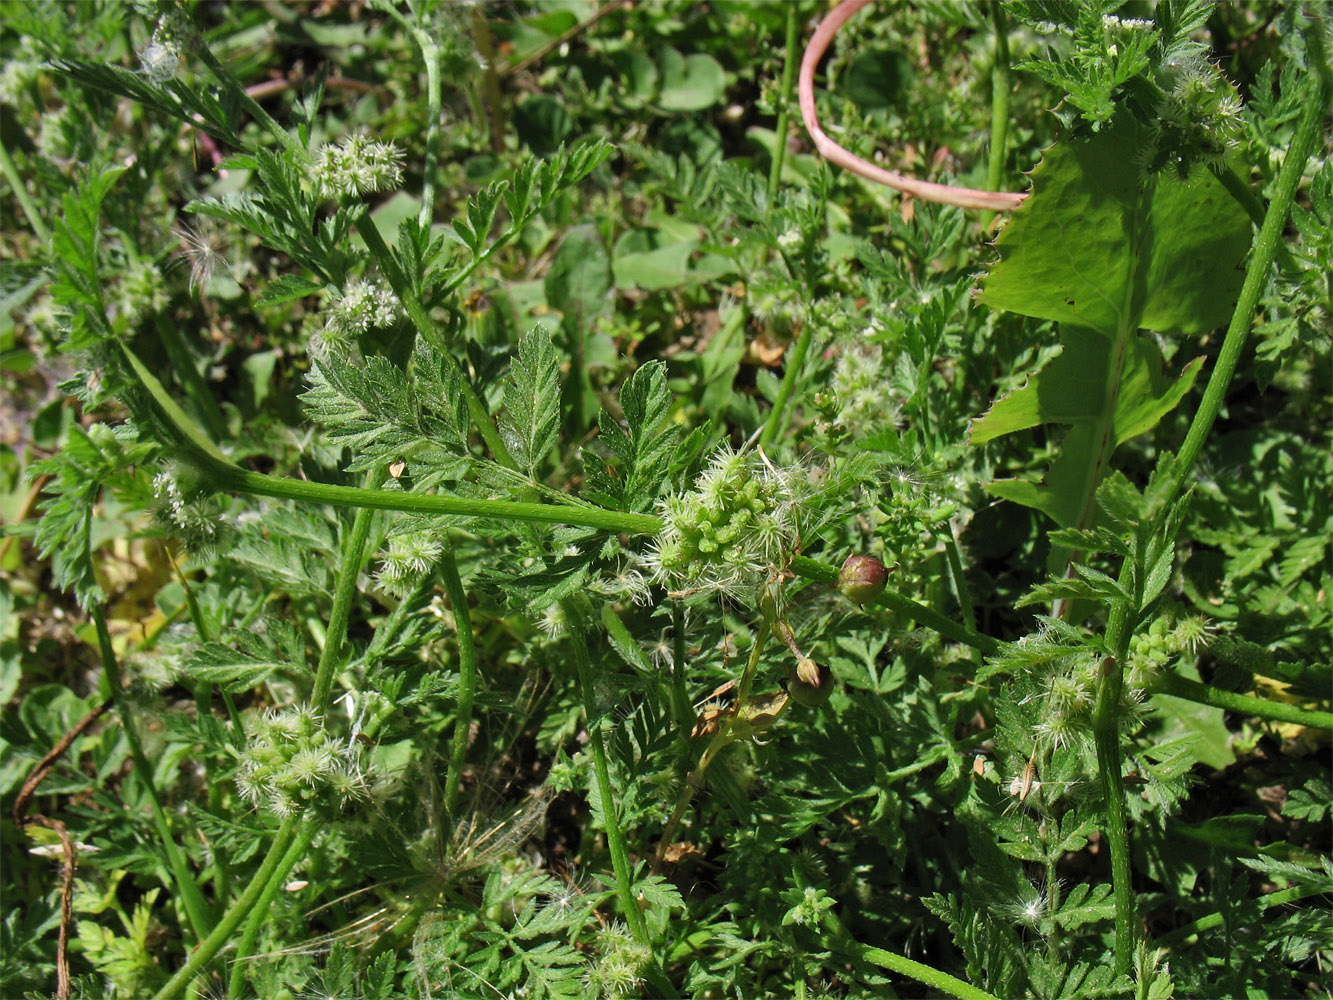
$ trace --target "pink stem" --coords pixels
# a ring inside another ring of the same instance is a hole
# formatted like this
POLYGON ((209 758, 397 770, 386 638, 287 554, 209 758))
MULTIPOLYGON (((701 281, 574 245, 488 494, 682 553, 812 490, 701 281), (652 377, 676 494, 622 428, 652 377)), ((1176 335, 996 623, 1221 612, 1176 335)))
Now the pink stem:
POLYGON ((843 0, 819 26, 804 52, 798 80, 799 105, 804 123, 818 150, 826 159, 861 176, 924 200, 968 208, 1002 211, 1016 209, 1028 197, 1025 193, 981 191, 918 180, 876 166, 857 156, 829 139, 820 126, 815 112, 814 77, 817 66, 839 28, 871 0, 843 0))

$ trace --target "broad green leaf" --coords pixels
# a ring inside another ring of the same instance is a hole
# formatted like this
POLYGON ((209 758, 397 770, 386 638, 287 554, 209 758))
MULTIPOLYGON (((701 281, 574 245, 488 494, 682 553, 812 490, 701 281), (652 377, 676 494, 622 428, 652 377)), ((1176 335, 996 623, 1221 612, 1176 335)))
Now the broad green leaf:
POLYGON ((1195 170, 1186 181, 1168 171, 1145 177, 1133 157, 1144 141, 1141 127, 1123 115, 1116 125, 1084 141, 1063 141, 1049 150, 1033 173, 1033 194, 1017 211, 997 242, 1000 259, 984 280, 981 301, 993 307, 1088 328, 1113 337, 1119 332, 1140 328, 1196 334, 1219 326, 1228 320, 1244 277, 1243 263, 1250 241, 1250 223, 1245 213, 1207 170, 1195 170))
POLYGON ((699 53, 683 56, 674 49, 666 48, 659 56, 662 86, 657 102, 662 109, 670 111, 700 111, 719 103, 725 91, 726 81, 722 66, 710 55, 699 53))
MULTIPOLYGON (((970 441, 979 445, 1000 436, 1044 423, 1070 423, 1091 422, 1099 417, 1108 397, 1111 343, 1088 329, 1070 326, 1063 329, 1064 351, 1028 381, 1024 387, 997 401, 972 427, 970 441)), ((1191 361, 1176 380, 1170 382, 1161 372, 1161 356, 1154 343, 1136 335, 1128 345, 1114 398, 1114 429, 1116 446, 1151 429, 1191 388, 1203 362, 1201 358, 1191 361)))

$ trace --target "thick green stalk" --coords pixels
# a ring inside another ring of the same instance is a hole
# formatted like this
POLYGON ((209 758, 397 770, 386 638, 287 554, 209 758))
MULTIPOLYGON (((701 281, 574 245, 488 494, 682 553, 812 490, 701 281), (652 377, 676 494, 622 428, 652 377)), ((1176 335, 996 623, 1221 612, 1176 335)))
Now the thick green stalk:
POLYGON ((947 533, 943 538, 945 552, 965 625, 972 632, 976 632, 975 613, 970 591, 966 582, 957 536, 952 524, 947 524, 947 533))
POLYGON ((797 24, 799 3, 789 0, 787 7, 785 38, 785 53, 779 106, 776 125, 776 141, 768 184, 768 196, 771 204, 779 187, 788 141, 789 114, 796 69, 802 57, 797 45, 797 24))
POLYGON ((185 995, 188 986, 200 972, 226 944, 235 930, 248 915, 265 890, 284 856, 299 824, 299 817, 292 815, 283 822, 260 867, 244 891, 205 940, 191 953, 185 965, 177 971, 155 996, 153 1000, 175 1000, 185 995))
POLYGON ((41 243, 50 244, 51 234, 38 212, 25 187, 22 179, 9 153, 8 147, 0 142, 0 170, 10 185, 14 196, 28 220, 31 229, 41 243))
POLYGON ((592 507, 467 498, 348 487, 275 477, 246 471, 233 466, 211 464, 201 470, 211 478, 214 489, 334 505, 419 513, 585 526, 615 533, 638 534, 657 534, 662 528, 661 520, 650 515, 621 512, 592 507))
POLYGON ((144 751, 134 719, 125 698, 121 673, 104 615, 100 607, 95 605, 91 611, 97 634, 100 653, 118 715, 131 751, 135 774, 146 790, 156 830, 192 930, 197 939, 202 939, 213 927, 213 919, 206 901, 173 836, 153 778, 153 770, 144 751))
POLYGON ((1224 690, 1170 673, 1162 677, 1156 688, 1159 692, 1202 704, 1219 708, 1241 715, 1268 719, 1333 731, 1333 713, 1308 709, 1286 703, 1224 690))
POLYGON ((1240 295, 1201 401, 1175 461, 1171 499, 1177 494, 1192 471, 1220 410, 1240 357, 1261 296, 1283 236, 1283 231, 1307 162, 1321 141, 1323 120, 1329 108, 1331 92, 1330 76, 1323 58, 1323 49, 1318 26, 1308 26, 1305 34, 1313 63, 1323 69, 1309 74, 1303 111, 1279 173, 1274 194, 1253 245, 1240 295))
POLYGON ((770 447, 782 428, 787 405, 791 396, 809 350, 813 334, 813 323, 807 319, 802 328, 792 349, 787 357, 783 377, 775 400, 769 414, 759 440, 759 447, 770 447))
POLYGON ((472 718, 477 680, 476 655, 468 599, 458 571, 451 536, 444 532, 441 571, 450 605, 453 611, 458 644, 460 681, 450 753, 446 774, 445 796, 447 813, 451 818, 455 817, 460 793, 462 771, 465 761, 472 718))
POLYGON ((326 715, 335 672, 342 663, 342 651, 345 641, 352 602, 357 592, 356 583, 363 561, 373 515, 370 507, 359 507, 354 516, 351 530, 343 548, 325 640, 319 660, 310 702, 312 709, 321 716, 326 715))
POLYGON ((320 828, 320 824, 312 819, 307 818, 298 834, 292 838, 288 847, 276 867, 272 871, 247 919, 231 965, 228 987, 228 1000, 239 1000, 247 977, 249 959, 272 904, 292 868, 304 855, 320 828))

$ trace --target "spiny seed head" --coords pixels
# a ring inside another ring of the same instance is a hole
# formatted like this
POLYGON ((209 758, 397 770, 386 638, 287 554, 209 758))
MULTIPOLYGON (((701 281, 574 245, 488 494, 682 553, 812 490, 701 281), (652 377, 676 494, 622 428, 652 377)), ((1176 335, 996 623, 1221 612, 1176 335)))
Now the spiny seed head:
POLYGON ((644 565, 653 571, 655 580, 676 591, 720 590, 747 601, 753 600, 765 568, 779 565, 795 544, 796 511, 809 492, 806 481, 795 471, 775 468, 758 454, 724 448, 714 455, 690 492, 669 498, 658 505, 665 525, 644 565))
POLYGON ((391 143, 375 142, 363 133, 356 133, 345 137, 336 143, 323 146, 316 154, 313 173, 316 189, 323 197, 337 200, 395 189, 401 184, 403 152, 391 143))
POLYGON ((847 558, 839 573, 838 587, 841 593, 858 606, 875 599, 884 591, 888 575, 888 570, 883 563, 873 557, 861 555, 852 555, 847 558))

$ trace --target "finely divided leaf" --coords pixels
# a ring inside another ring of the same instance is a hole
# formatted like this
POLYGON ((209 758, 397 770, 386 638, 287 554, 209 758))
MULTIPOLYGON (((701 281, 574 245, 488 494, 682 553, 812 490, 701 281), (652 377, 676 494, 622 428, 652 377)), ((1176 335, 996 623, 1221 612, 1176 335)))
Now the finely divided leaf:
POLYGON ((639 369, 621 388, 620 401, 625 417, 625 427, 604 411, 599 417, 599 439, 619 461, 614 472, 603 472, 596 461, 584 460, 589 482, 583 495, 605 506, 630 511, 645 510, 655 498, 672 458, 679 431, 669 420, 673 399, 666 385, 665 363, 653 360, 639 369))
POLYGON ((533 479, 537 478, 536 472, 547 454, 558 441, 561 385, 558 354, 548 334, 538 328, 520 339, 517 355, 512 362, 504 388, 505 411, 500 422, 501 433, 514 458, 533 479))

